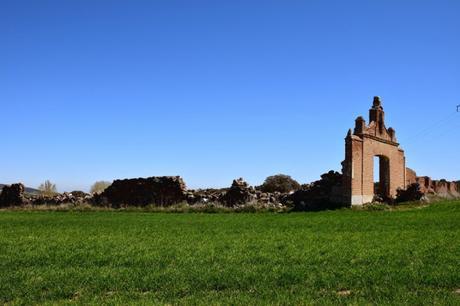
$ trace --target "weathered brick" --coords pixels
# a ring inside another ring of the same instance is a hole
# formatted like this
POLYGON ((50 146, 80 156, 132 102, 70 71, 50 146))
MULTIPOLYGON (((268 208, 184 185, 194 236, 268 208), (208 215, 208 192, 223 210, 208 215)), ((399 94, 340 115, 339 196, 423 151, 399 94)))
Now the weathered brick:
MULTIPOLYGON (((374 196, 374 156, 380 157, 380 185, 381 193, 386 197, 395 197, 398 188, 405 188, 407 184, 405 160, 404 151, 400 148, 396 138, 396 133, 394 129, 390 128, 386 128, 384 120, 384 111, 379 97, 374 97, 373 105, 369 111, 370 122, 368 126, 362 117, 358 117, 355 122, 355 127, 353 132, 350 130, 345 139, 345 159, 343 163, 343 180, 345 201, 353 205, 359 205, 373 201, 374 196)), ((411 172, 409 180, 414 180, 411 172)))

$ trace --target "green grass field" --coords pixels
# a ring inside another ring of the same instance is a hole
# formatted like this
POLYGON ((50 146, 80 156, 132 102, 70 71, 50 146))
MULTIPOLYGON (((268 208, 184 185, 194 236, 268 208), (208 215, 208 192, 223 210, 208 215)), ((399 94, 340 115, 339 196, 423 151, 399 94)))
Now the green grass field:
POLYGON ((389 304, 441 304, 460 305, 460 294, 454 292, 460 289, 460 202, 444 202, 426 207, 392 211, 360 211, 348 209, 314 213, 230 213, 224 214, 121 212, 88 212, 0 211, 0 304, 153 304, 389 304))

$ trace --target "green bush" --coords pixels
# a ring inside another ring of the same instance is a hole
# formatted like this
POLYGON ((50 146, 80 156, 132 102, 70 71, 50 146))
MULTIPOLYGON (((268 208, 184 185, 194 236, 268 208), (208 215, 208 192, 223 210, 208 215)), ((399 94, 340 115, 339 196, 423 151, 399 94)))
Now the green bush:
POLYGON ((300 184, 295 180, 290 177, 290 176, 282 174, 277 174, 279 175, 275 175, 267 177, 264 182, 260 187, 260 189, 264 192, 277 192, 286 193, 300 189, 300 184))

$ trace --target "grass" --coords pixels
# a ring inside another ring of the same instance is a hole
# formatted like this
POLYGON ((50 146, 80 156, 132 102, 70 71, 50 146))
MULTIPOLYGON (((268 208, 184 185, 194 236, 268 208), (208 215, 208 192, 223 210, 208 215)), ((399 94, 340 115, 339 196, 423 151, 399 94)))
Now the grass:
POLYGON ((289 213, 191 214, 102 211, 0 211, 0 304, 221 304, 384 304, 391 305, 460 304, 460 295, 454 292, 460 288, 460 202, 447 201, 423 207, 408 207, 402 210, 343 210, 312 213, 289 213))
POLYGON ((118 208, 99 206, 95 206, 88 203, 75 204, 71 203, 66 203, 57 205, 53 204, 28 205, 24 206, 16 206, 5 208, 0 208, 0 212, 3 211, 96 211, 129 212, 183 213, 258 213, 275 212, 279 213, 284 212, 289 212, 292 207, 284 206, 280 206, 272 204, 249 203, 232 207, 228 207, 216 202, 212 202, 192 205, 185 202, 169 206, 158 206, 154 205, 140 206, 130 206, 118 208))

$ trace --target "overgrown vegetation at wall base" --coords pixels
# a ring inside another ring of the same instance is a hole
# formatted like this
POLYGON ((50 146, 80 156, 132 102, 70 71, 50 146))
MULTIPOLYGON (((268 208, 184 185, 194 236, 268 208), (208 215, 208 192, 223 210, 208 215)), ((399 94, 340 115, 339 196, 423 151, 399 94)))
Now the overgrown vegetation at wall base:
POLYGON ((429 304, 458 305, 460 284, 460 202, 448 201, 404 210, 378 211, 346 209, 313 213, 205 214, 175 214, 117 211, 54 211, 0 211, 0 304, 63 304, 71 302, 82 304, 352 304, 424 305, 429 304))

